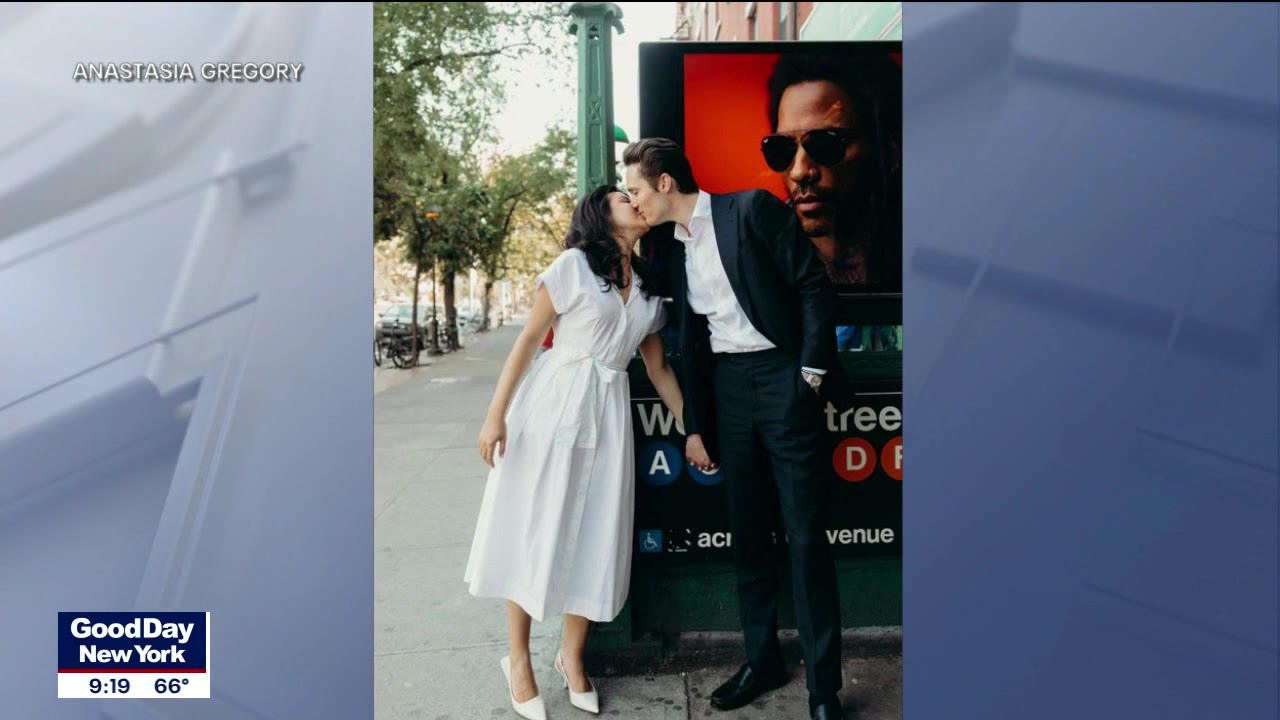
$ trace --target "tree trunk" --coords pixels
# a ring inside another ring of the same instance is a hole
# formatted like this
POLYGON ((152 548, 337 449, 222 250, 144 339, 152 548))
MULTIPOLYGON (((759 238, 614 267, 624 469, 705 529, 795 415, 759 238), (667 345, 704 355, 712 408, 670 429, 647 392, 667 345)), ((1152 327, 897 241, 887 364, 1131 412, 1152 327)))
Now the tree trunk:
POLYGON ((494 284, 493 280, 487 277, 484 286, 482 301, 482 317, 480 327, 481 331, 486 331, 490 330, 491 297, 494 284))
POLYGON ((453 342, 453 349, 462 349, 458 330, 456 305, 455 300, 456 274, 451 270, 445 274, 444 284, 445 322, 453 342))

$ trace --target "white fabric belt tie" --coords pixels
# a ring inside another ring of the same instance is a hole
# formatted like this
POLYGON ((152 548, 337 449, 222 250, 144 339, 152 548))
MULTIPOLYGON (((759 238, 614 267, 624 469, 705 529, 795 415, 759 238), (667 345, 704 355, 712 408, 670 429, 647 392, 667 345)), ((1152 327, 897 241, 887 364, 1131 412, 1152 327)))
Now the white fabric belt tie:
POLYGON ((556 433, 555 440, 557 444, 581 448, 595 448, 598 442, 600 418, 603 414, 605 391, 616 382, 626 382, 626 368, 610 365, 582 350, 566 348, 560 353, 563 357, 562 369, 589 367, 591 372, 584 374, 583 382, 575 383, 570 395, 566 400, 566 411, 572 415, 564 419, 556 433))
MULTIPOLYGON (((550 375, 539 382, 545 387, 529 389, 537 394, 559 387, 563 384, 555 382, 555 376, 565 372, 575 374, 584 367, 588 370, 573 382, 562 402, 563 413, 560 418, 519 416, 509 418, 508 422, 517 433, 527 431, 530 423, 558 422, 553 441, 556 445, 580 448, 595 448, 598 444, 600 420, 603 414, 607 390, 617 383, 627 381, 627 367, 607 364, 586 351, 569 347, 553 347, 540 358, 540 362, 552 362, 555 366, 550 375)), ((524 402, 524 408, 536 406, 534 402, 524 402)))

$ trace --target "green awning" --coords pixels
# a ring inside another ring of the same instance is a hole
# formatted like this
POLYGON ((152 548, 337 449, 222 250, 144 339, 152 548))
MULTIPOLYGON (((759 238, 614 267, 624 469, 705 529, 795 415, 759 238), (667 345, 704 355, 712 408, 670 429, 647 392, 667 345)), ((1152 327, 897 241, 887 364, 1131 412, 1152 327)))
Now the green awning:
POLYGON ((627 135, 624 130, 620 127, 615 125, 614 132, 614 138, 615 142, 629 143, 630 141, 627 135))

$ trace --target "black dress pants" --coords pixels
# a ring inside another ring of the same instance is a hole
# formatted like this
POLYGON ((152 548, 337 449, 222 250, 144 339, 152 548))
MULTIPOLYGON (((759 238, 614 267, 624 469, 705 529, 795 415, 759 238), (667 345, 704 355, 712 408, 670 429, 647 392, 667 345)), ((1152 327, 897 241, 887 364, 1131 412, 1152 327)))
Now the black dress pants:
POLYGON ((748 662, 759 671, 781 670, 781 656, 777 636, 778 550, 787 552, 791 561, 794 602, 811 703, 834 699, 842 684, 838 589, 831 549, 825 535, 830 477, 825 468, 822 401, 803 380, 798 360, 777 349, 758 352, 717 354, 713 381, 721 465, 726 484, 741 618, 748 662), (774 545, 773 536, 779 515, 786 534, 786 544, 774 545))

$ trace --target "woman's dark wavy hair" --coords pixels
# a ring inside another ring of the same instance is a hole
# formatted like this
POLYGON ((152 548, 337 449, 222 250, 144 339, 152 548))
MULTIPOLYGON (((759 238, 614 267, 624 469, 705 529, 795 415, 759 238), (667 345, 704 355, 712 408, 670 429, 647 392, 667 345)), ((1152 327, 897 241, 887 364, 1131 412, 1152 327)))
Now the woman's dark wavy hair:
MULTIPOLYGON (((615 288, 621 291, 628 285, 622 267, 622 252, 615 237, 611 220, 610 195, 620 190, 610 186, 600 186, 584 197, 574 209, 570 227, 563 244, 565 249, 580 249, 586 254, 590 268, 600 280, 603 293, 615 288)), ((639 255, 631 253, 631 271, 642 279, 641 292, 644 297, 652 296, 655 290, 647 263, 639 255)))

